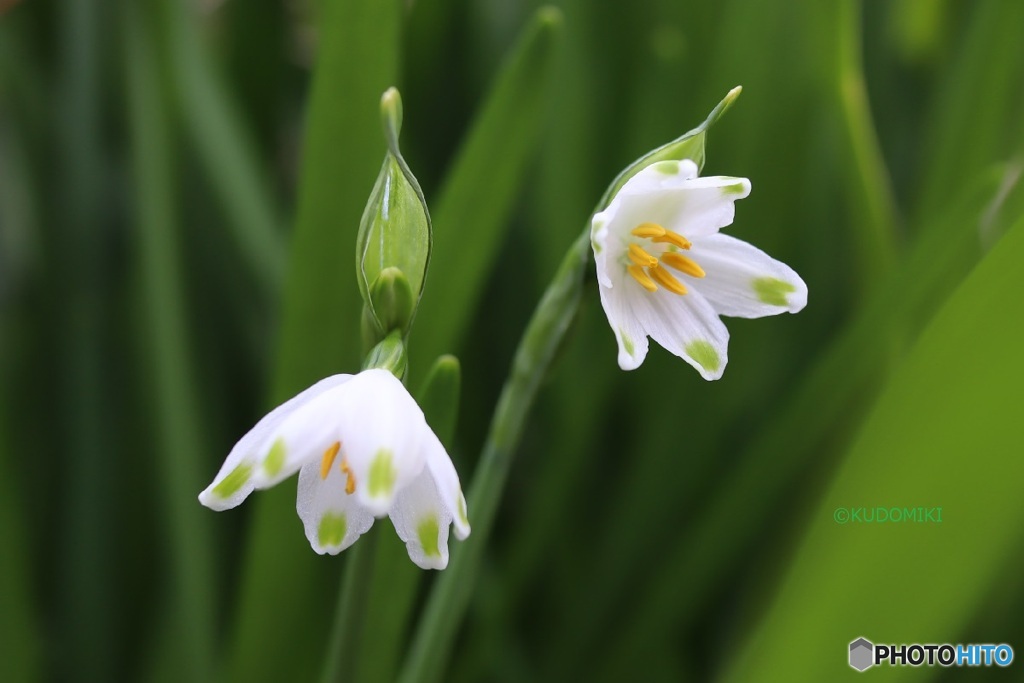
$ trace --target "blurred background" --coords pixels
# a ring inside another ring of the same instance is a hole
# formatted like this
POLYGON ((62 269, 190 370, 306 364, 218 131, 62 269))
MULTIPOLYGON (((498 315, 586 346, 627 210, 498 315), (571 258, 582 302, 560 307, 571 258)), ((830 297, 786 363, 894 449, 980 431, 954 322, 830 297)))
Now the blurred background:
MULTIPOLYGON (((317 678, 345 556, 318 557, 303 539, 291 482, 259 494, 234 511, 215 515, 196 501, 234 442, 270 407, 326 374, 357 370, 360 358, 354 248, 357 224, 385 151, 376 102, 387 85, 398 85, 404 97, 403 153, 422 184, 434 222, 434 253, 411 344, 411 388, 441 352, 462 359, 462 409, 449 449, 467 486, 516 343, 545 285, 613 176, 640 154, 691 129, 736 84, 744 93, 708 136, 705 174, 747 176, 754 187, 729 231, 793 266, 809 284, 809 306, 797 316, 730 321, 730 364, 713 384, 657 346, 635 373, 618 370, 615 345, 593 285, 530 418, 470 605, 443 678, 449 681, 832 681, 851 676, 846 647, 859 635, 878 643, 1020 643, 1024 637, 1022 447, 1024 293, 1020 176, 1024 126, 1024 2, 904 0, 883 3, 642 0, 625 4, 564 0, 553 10, 509 0, 148 0, 5 1, 0 19, 0 674, 4 681, 303 681, 317 678), (840 506, 942 507, 942 523, 838 524, 833 511, 840 506)), ((414 569, 384 523, 359 665, 345 672, 351 681, 394 681, 420 604, 434 577, 414 569)), ((1021 661, 1006 669, 889 668, 872 674, 892 680, 1024 680, 1021 661)))

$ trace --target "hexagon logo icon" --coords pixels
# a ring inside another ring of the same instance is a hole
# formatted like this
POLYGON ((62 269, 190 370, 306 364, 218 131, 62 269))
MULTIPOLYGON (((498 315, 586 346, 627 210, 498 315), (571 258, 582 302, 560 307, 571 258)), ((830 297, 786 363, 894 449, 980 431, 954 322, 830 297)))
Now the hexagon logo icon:
POLYGON ((849 648, 849 665, 858 671, 862 672, 874 665, 873 658, 873 644, 865 638, 861 637, 850 643, 849 648))

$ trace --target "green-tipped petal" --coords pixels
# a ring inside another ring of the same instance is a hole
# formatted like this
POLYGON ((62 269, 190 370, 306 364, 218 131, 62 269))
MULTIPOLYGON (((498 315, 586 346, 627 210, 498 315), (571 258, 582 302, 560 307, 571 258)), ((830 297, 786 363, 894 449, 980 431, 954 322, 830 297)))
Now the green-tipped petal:
POLYGON ((341 374, 325 378, 279 406, 266 415, 235 444, 212 483, 199 496, 200 503, 212 509, 219 510, 233 508, 242 502, 255 488, 254 473, 274 441, 272 437, 286 419, 326 392, 347 382, 353 376, 341 374))

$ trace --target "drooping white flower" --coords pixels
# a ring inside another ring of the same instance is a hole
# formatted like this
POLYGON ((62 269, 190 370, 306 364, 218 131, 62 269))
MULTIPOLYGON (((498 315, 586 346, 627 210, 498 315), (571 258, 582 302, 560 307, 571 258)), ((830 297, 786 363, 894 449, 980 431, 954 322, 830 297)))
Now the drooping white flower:
POLYGON ((385 369, 370 369, 355 375, 334 375, 317 383, 267 414, 234 446, 212 483, 198 496, 201 503, 217 511, 237 507, 253 490, 269 488, 298 471, 297 509, 310 544, 317 553, 337 554, 354 543, 380 516, 389 515, 413 562, 422 568, 443 569, 448 563, 448 525, 454 524, 456 538, 465 539, 470 531, 465 501, 457 473, 445 449, 426 422, 423 413, 400 381, 385 369))
POLYGON ((593 216, 591 238, 595 258, 602 305, 618 342, 618 363, 623 370, 633 370, 643 362, 648 350, 648 336, 698 370, 707 381, 720 378, 727 363, 728 332, 719 315, 753 318, 785 312, 797 313, 807 304, 807 286, 791 268, 743 241, 718 232, 733 222, 735 200, 748 196, 751 184, 746 178, 718 177, 698 178, 698 168, 692 160, 654 162, 626 182, 603 211, 593 216))

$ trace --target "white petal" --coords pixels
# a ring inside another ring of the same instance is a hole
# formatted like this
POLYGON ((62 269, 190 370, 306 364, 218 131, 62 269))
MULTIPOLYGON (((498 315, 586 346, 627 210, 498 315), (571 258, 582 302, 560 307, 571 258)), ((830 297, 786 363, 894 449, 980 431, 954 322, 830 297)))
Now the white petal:
POLYGON ((696 164, 690 160, 659 162, 648 166, 630 179, 616 194, 604 210, 594 215, 591 228, 591 239, 598 280, 602 286, 614 287, 610 271, 619 261, 628 245, 629 232, 642 222, 658 222, 657 218, 664 215, 657 207, 672 199, 671 195, 676 193, 678 183, 696 178, 698 171, 696 164))
POLYGON ((320 461, 310 461, 301 468, 298 479, 297 511, 303 522, 306 536, 314 550, 319 554, 336 554, 349 547, 372 526, 374 516, 359 504, 355 496, 346 493, 347 476, 342 472, 338 462, 331 467, 326 478, 321 477, 320 461))
POLYGON ((439 495, 435 481, 429 468, 425 468, 422 473, 398 494, 390 511, 390 517, 399 536, 406 544, 410 559, 422 569, 444 569, 448 562, 448 530, 453 518, 439 495))
POLYGON ((424 432, 429 431, 422 412, 401 382, 385 369, 371 369, 360 373, 345 386, 345 393, 339 413, 339 432, 343 448, 356 481, 356 497, 378 518, 388 513, 395 495, 419 475, 424 465, 424 455, 421 442, 424 432))
POLYGON ((609 260, 614 264, 622 247, 617 240, 614 244, 609 242, 609 232, 607 224, 612 214, 607 211, 596 214, 592 219, 591 234, 591 243, 594 254, 596 271, 599 283, 603 286, 611 287, 612 283, 608 272, 609 260))
POLYGON ((699 170, 695 162, 689 159, 679 161, 671 160, 656 162, 647 166, 628 180, 614 198, 620 198, 632 195, 646 195, 663 191, 675 191, 679 186, 681 182, 691 181, 697 178, 699 170))
POLYGON ((455 467, 440 441, 428 427, 424 442, 426 466, 433 479, 442 503, 448 515, 453 521, 455 528, 455 535, 461 541, 470 535, 470 526, 466 502, 455 467))
POLYGON ((798 274, 785 264, 774 259, 752 245, 728 235, 717 234, 695 239, 690 254, 704 269, 706 277, 692 283, 721 315, 749 318, 754 318, 786 312, 797 313, 807 304, 807 287, 798 274))
POLYGON ((344 398, 356 390, 353 386, 358 376, 353 376, 345 383, 323 392, 287 416, 265 439, 261 447, 253 480, 256 489, 266 489, 289 477, 310 461, 320 462, 324 453, 340 440, 338 424, 340 415, 344 409, 344 398))
POLYGON ((601 303, 617 341, 618 347, 618 364, 622 370, 633 370, 641 365, 648 353, 648 340, 634 310, 631 300, 647 295, 646 291, 635 291, 642 289, 638 283, 622 279, 615 288, 599 285, 601 303))
POLYGON ((662 289, 645 296, 636 298, 635 309, 643 329, 659 344, 691 365, 708 381, 720 378, 727 363, 728 331, 710 304, 696 291, 692 289, 685 295, 677 295, 662 289))
POLYGON ((321 394, 348 381, 352 375, 340 374, 323 379, 279 406, 266 415, 235 444, 213 481, 199 496, 200 503, 212 509, 221 510, 237 507, 254 489, 253 476, 260 455, 259 450, 269 434, 276 430, 288 416, 321 394))
POLYGON ((653 222, 691 239, 698 236, 713 234, 721 228, 731 224, 735 215, 734 201, 745 197, 750 193, 750 182, 746 178, 718 177, 694 178, 689 172, 696 168, 691 161, 679 162, 680 173, 666 174, 667 165, 674 162, 663 162, 647 167, 627 183, 613 202, 604 213, 611 213, 607 221, 609 233, 624 238, 634 228, 642 223, 653 222))

